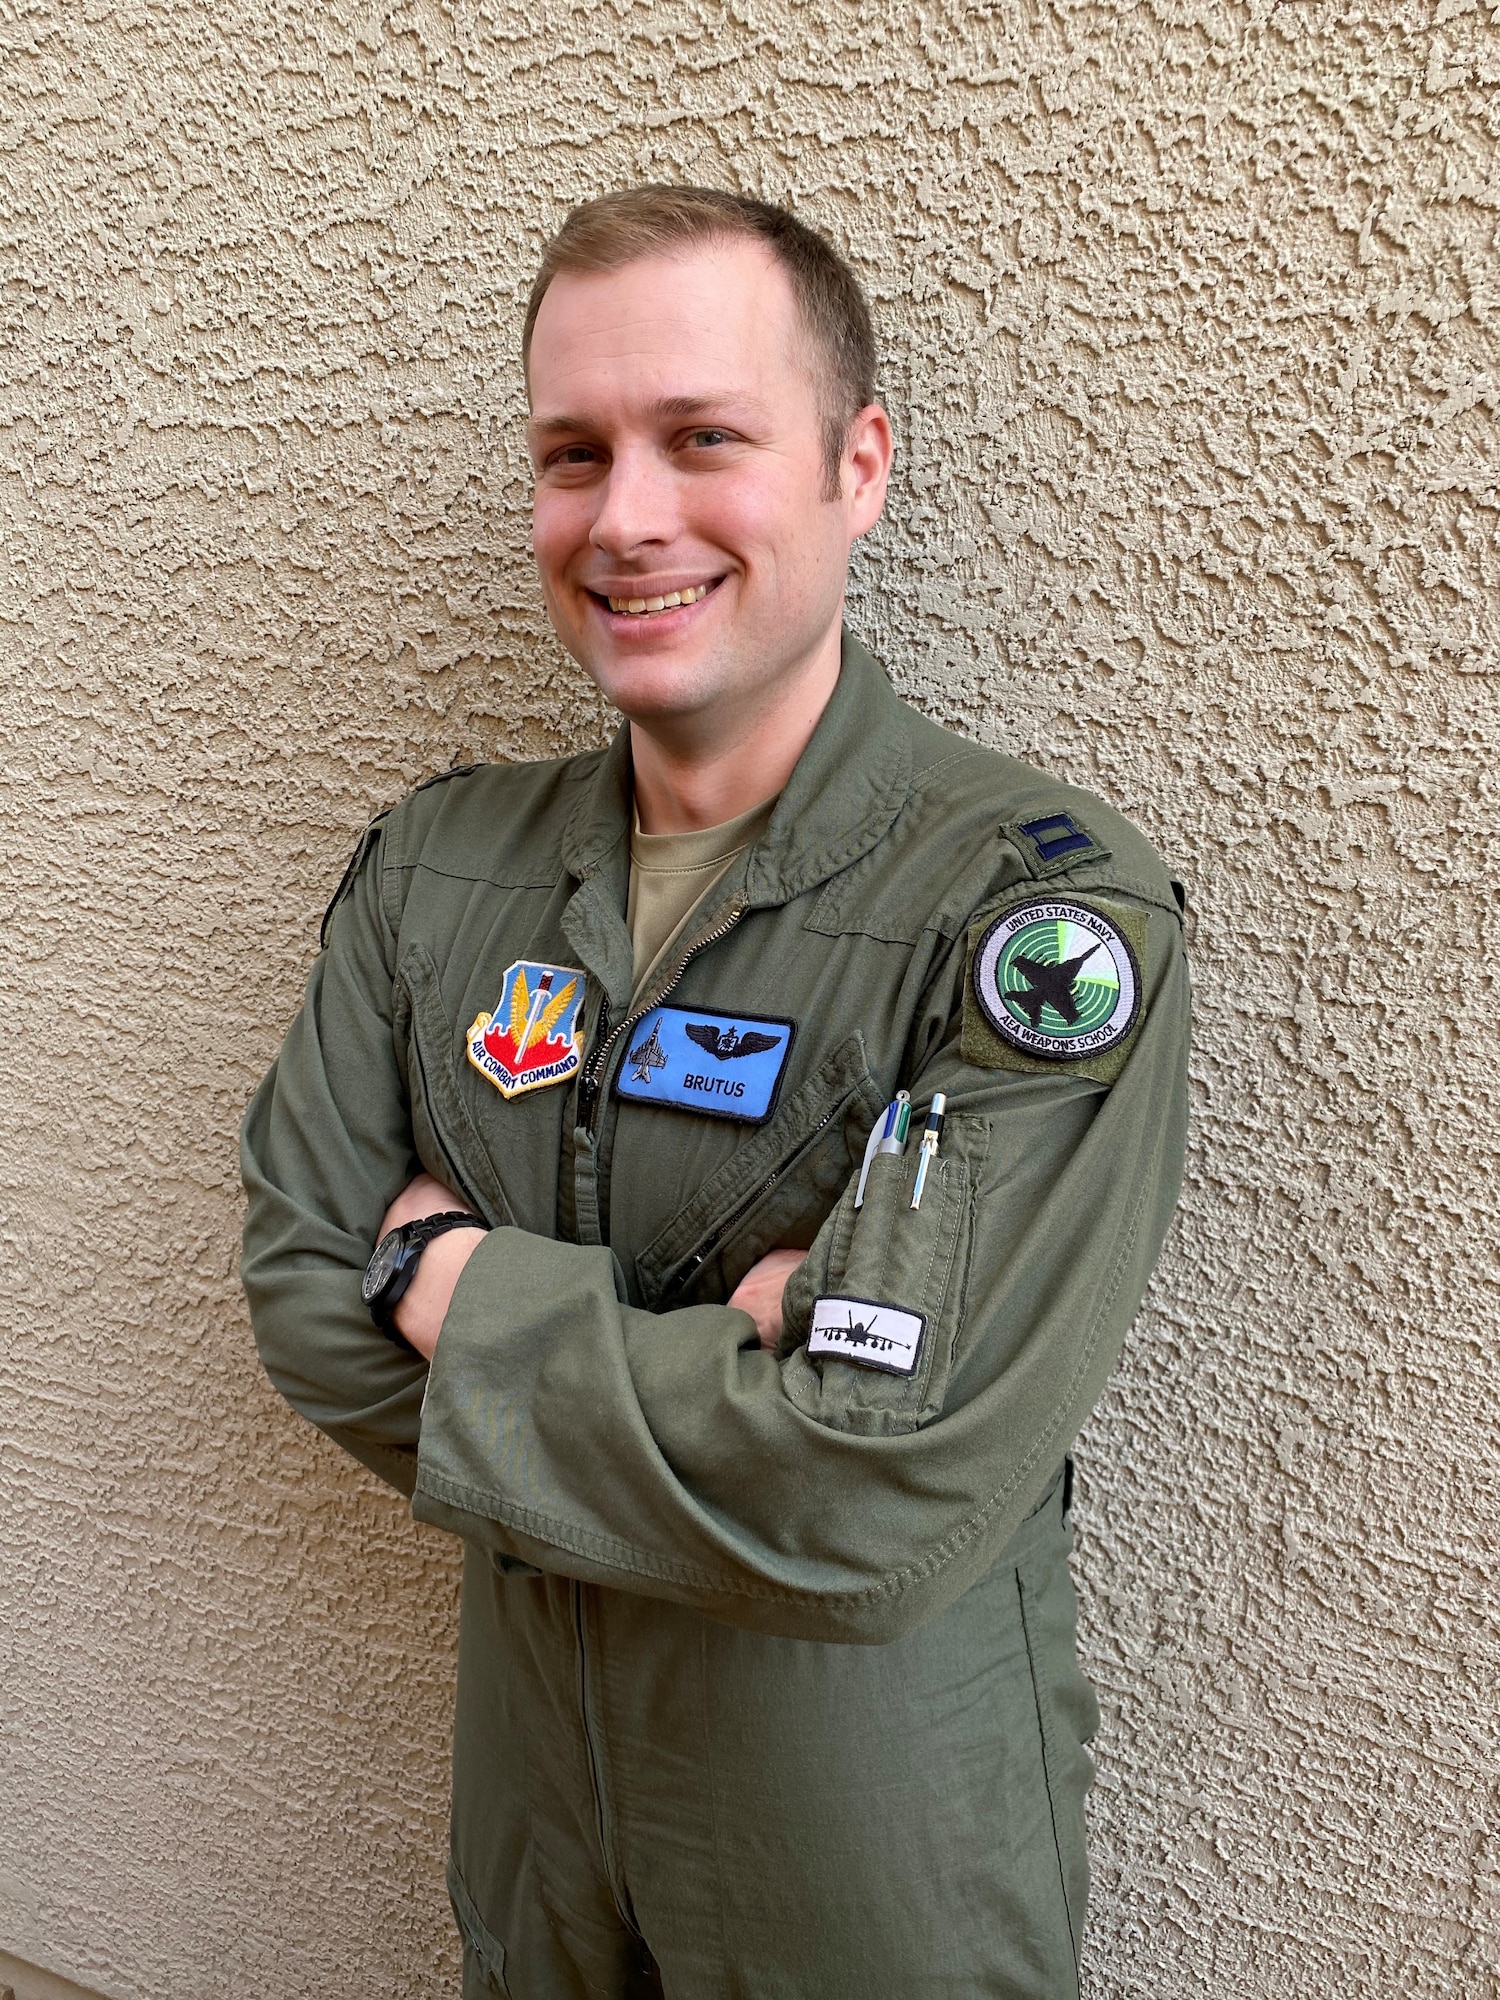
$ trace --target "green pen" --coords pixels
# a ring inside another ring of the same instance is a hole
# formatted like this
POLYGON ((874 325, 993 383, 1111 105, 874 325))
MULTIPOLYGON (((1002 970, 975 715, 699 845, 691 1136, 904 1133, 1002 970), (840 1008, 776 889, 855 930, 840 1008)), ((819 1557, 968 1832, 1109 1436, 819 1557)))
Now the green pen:
POLYGON ((941 1092, 935 1092, 920 1144, 920 1153, 910 1206, 913 1211, 920 1207, 929 1166, 936 1157, 944 1122, 946 1095, 941 1092))

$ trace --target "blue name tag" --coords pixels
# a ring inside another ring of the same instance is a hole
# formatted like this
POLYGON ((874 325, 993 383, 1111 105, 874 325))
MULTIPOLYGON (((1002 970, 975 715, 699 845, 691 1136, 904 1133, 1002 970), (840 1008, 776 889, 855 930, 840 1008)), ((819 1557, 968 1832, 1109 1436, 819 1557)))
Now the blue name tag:
POLYGON ((762 1122, 771 1115, 794 1036, 796 1023, 666 1005, 648 1012, 632 1030, 615 1079, 615 1093, 626 1101, 680 1109, 752 1123, 762 1122))

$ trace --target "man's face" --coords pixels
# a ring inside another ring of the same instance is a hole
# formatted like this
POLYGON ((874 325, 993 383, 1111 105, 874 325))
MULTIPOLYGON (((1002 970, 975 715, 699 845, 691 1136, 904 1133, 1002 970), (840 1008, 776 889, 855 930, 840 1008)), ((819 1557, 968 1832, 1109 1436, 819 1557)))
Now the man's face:
POLYGON ((610 274, 561 274, 544 296, 531 346, 529 443, 536 472, 532 539, 550 615, 563 643, 619 709, 640 723, 707 722, 732 707, 770 702, 819 651, 839 622, 850 542, 878 517, 884 484, 875 498, 846 470, 840 495, 827 498, 818 383, 788 280, 765 246, 734 239, 672 256, 644 258, 610 274))

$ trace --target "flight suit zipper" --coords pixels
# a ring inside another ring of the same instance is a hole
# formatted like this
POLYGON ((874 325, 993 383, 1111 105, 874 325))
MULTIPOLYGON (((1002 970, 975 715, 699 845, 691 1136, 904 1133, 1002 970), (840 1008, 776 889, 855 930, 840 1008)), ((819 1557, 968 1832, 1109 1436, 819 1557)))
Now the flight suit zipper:
MULTIPOLYGON (((581 1726, 594 1804, 596 1826, 604 1867, 620 1917, 634 1935, 640 1936, 618 1877, 589 1682, 587 1624, 582 1583, 572 1582, 575 1634, 578 1651, 578 1692, 581 1726)), ((579 1082, 580 1142, 592 1156, 604 1076, 616 1044, 675 989, 694 956, 731 932, 747 905, 734 903, 717 926, 694 941, 681 955, 670 977, 648 1004, 630 1013, 598 1042, 579 1082)), ((591 1167, 586 1177, 590 1189, 593 1226, 589 1233, 598 1241, 597 1188, 591 1167)), ((603 1029, 609 1015, 606 999, 596 1033, 603 1029)))
MULTIPOLYGON (((704 949, 726 936, 743 915, 747 904, 736 903, 731 906, 722 922, 713 930, 699 937, 684 952, 667 982, 659 988, 648 1003, 628 1015, 598 1044, 584 1072, 580 1085, 580 1107, 583 1123, 591 1138, 596 1130, 603 1074, 617 1042, 666 999, 679 983, 691 961, 704 949)), ((607 1018, 607 1001, 599 1022, 601 1027, 607 1018)))
POLYGON ((782 1177, 805 1153, 827 1126, 845 1107, 841 1102, 830 1107, 807 1134, 792 1160, 785 1161, 775 1169, 725 1217, 720 1220, 693 1253, 671 1284, 665 1296, 674 1297, 683 1290, 713 1253, 724 1237, 735 1229, 741 1221, 778 1183, 782 1177))

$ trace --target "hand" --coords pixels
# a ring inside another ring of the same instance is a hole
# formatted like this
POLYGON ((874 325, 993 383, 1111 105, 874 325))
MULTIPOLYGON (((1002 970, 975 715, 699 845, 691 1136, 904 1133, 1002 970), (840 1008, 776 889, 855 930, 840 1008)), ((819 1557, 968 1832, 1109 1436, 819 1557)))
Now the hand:
POLYGON ((806 1251, 777 1248, 760 1259, 742 1278, 728 1302, 729 1306, 746 1311, 754 1320, 762 1349, 776 1350, 783 1331, 782 1305, 785 1286, 791 1275, 806 1258, 806 1251))
MULTIPOLYGON (((466 1263, 483 1238, 484 1230, 454 1227, 428 1244, 421 1254, 414 1279, 391 1315, 398 1330, 415 1350, 431 1362, 454 1289, 466 1263)), ((399 1194, 386 1211, 377 1239, 405 1223, 447 1211, 469 1209, 470 1205, 431 1175, 422 1172, 399 1194)))

